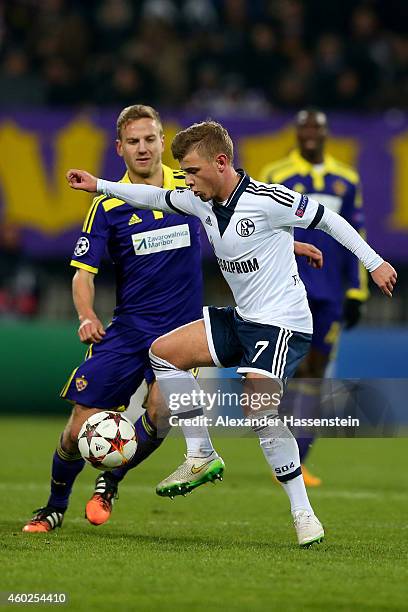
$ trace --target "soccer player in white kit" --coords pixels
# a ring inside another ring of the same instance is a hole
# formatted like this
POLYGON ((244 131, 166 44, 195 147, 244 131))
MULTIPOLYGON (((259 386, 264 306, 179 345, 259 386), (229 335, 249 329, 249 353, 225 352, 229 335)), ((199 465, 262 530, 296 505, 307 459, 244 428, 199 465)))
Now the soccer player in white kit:
MULTIPOLYGON (((221 270, 233 293, 236 303, 236 308, 204 308, 204 318, 177 329, 157 339, 151 347, 151 363, 162 392, 168 405, 176 384, 182 392, 199 393, 199 385, 188 369, 199 366, 238 366, 238 372, 245 376, 246 388, 251 394, 259 381, 267 381, 281 393, 283 380, 293 375, 300 361, 308 351, 312 332, 312 319, 303 284, 299 277, 293 249, 293 227, 318 228, 330 234, 360 259, 384 294, 391 297, 397 276, 395 270, 376 253, 345 220, 312 199, 279 185, 268 185, 254 180, 233 166, 233 145, 229 134, 219 123, 209 121, 193 125, 177 134, 172 143, 172 151, 185 173, 187 189, 171 191, 146 185, 135 185, 105 181, 80 170, 68 170, 67 179, 72 188, 101 193, 119 198, 136 207, 200 217, 215 252, 221 270)), ((309 502, 302 476, 297 443, 287 427, 279 418, 276 406, 272 404, 262 411, 248 410, 247 415, 252 421, 266 459, 288 495, 299 544, 305 547, 324 538, 324 531, 309 502), (267 425, 258 425, 262 416, 268 416, 267 425)), ((222 476, 224 464, 214 449, 206 426, 203 422, 192 429, 188 419, 203 414, 203 405, 178 406, 176 413, 186 438, 187 454, 185 462, 157 486, 157 494, 171 497, 189 492, 203 483, 222 476)))

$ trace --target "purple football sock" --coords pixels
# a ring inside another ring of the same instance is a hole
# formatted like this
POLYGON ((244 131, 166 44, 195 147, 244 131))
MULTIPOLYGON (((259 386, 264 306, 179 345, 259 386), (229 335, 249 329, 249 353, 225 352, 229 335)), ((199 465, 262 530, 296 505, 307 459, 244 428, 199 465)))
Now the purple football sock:
MULTIPOLYGON (((297 418, 309 419, 319 418, 321 414, 320 396, 321 390, 321 383, 320 379, 295 379, 293 385, 295 393, 293 399, 294 413, 297 418)), ((300 460, 303 464, 316 437, 316 431, 307 427, 297 427, 291 430, 297 441, 299 448, 300 460)))
POLYGON ((305 462, 306 458, 315 438, 315 436, 309 436, 305 437, 301 436, 303 437, 297 437, 296 439, 299 448, 300 462, 303 463, 305 462))
POLYGON ((85 464, 85 462, 78 453, 74 454, 68 453, 62 449, 61 444, 55 451, 53 458, 51 477, 51 493, 47 505, 54 507, 59 510, 65 511, 68 505, 69 496, 70 496, 75 479, 82 470, 85 464))

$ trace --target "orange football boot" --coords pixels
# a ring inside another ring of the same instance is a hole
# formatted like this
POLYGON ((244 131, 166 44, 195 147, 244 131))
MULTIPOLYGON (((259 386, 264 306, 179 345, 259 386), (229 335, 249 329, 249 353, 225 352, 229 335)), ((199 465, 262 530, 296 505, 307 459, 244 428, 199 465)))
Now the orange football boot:
POLYGON ((321 486, 322 482, 321 478, 318 477, 314 475, 308 470, 304 464, 302 464, 301 469, 302 467, 302 472, 305 484, 308 487, 317 487, 321 486))
POLYGON ((47 506, 34 511, 34 516, 22 529, 23 532, 38 533, 51 531, 58 527, 61 527, 63 521, 64 513, 50 506, 47 506))
POLYGON ((110 476, 108 472, 103 472, 96 480, 94 493, 92 497, 87 503, 85 513, 87 520, 92 524, 97 526, 105 523, 110 517, 114 500, 118 498, 118 482, 110 476))

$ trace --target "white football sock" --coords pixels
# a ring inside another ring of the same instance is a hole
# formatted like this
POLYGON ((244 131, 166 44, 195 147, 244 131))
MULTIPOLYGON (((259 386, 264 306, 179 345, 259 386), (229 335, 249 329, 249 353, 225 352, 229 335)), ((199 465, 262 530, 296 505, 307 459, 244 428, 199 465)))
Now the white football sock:
POLYGON ((202 423, 197 425, 186 425, 185 419, 191 419, 197 417, 203 416, 203 406, 192 403, 186 406, 180 404, 176 396, 180 397, 183 394, 188 394, 192 399, 194 390, 197 397, 200 392, 200 387, 191 372, 178 369, 174 365, 155 355, 150 350, 149 354, 152 366, 162 394, 167 405, 171 413, 178 416, 180 425, 186 441, 187 449, 187 457, 206 457, 213 452, 215 452, 206 425, 202 423))
POLYGON ((268 463, 281 483, 290 501, 292 514, 300 510, 306 510, 313 514, 313 511, 309 501, 301 471, 299 452, 298 446, 296 441, 289 429, 278 417, 276 413, 271 413, 266 416, 274 420, 275 425, 267 425, 263 427, 253 427, 259 438, 261 448, 268 463))

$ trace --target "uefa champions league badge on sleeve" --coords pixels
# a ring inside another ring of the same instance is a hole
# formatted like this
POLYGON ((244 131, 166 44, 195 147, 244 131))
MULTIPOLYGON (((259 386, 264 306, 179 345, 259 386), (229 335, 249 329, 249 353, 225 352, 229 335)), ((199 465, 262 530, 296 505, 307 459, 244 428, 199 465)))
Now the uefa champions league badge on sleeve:
POLYGON ((297 208, 295 212, 295 215, 301 218, 303 217, 308 203, 308 198, 304 193, 301 197, 300 201, 297 208))
POLYGON ((75 256, 80 257, 87 253, 90 247, 90 243, 88 238, 84 236, 81 236, 78 240, 75 247, 74 254, 75 256))

